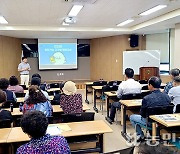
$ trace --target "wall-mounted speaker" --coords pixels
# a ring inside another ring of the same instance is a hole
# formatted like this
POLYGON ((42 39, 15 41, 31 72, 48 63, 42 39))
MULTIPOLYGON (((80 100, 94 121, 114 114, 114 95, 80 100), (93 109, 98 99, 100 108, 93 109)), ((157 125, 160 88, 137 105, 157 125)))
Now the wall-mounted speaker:
POLYGON ((130 47, 137 47, 138 45, 139 36, 138 35, 134 35, 134 34, 130 36, 130 47))

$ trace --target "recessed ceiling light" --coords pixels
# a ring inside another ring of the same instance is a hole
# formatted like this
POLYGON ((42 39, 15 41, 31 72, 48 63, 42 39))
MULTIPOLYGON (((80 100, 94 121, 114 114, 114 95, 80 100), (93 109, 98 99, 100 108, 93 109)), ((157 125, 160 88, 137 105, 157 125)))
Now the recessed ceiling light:
POLYGON ((134 21, 133 19, 129 19, 119 24, 116 25, 118 26, 123 26, 128 24, 134 21))
POLYGON ((0 16, 0 24, 8 24, 7 20, 2 16, 0 16))
POLYGON ((74 5, 70 11, 68 15, 69 16, 77 16, 77 15, 83 7, 83 5, 74 5))
POLYGON ((68 26, 70 24, 63 22, 62 25, 64 26, 68 26))
POLYGON ((148 15, 162 9, 168 6, 166 5, 158 5, 140 14, 142 16, 148 15))

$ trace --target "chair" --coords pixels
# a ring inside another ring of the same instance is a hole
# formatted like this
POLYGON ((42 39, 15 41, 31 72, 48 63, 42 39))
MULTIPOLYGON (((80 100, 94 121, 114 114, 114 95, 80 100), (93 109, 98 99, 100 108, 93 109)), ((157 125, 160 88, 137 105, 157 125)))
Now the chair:
POLYGON ((95 113, 93 112, 81 112, 83 113, 78 113, 64 114, 61 115, 62 119, 62 122, 66 123, 70 122, 74 122, 87 121, 93 121, 94 119, 94 117, 95 113))
POLYGON ((15 94, 17 98, 21 97, 25 97, 25 93, 15 93, 15 94))
POLYGON ((27 90, 28 88, 27 89, 26 85, 19 85, 22 86, 24 90, 27 90))
POLYGON ((148 90, 148 85, 146 85, 142 87, 142 90, 148 90))
POLYGON ((5 120, 0 120, 0 128, 10 128, 11 126, 11 120, 9 119, 3 119, 5 120))
POLYGON ((19 104, 14 101, 9 100, 7 101, 2 104, 2 108, 10 108, 10 105, 12 102, 13 106, 14 107, 20 107, 17 105, 19 104))
POLYGON ((178 104, 176 105, 176 109, 175 113, 180 113, 180 104, 178 104))
POLYGON ((119 81, 115 80, 116 81, 109 81, 108 84, 110 86, 114 86, 118 85, 123 81, 119 81))
POLYGON ((102 115, 103 113, 103 102, 105 101, 105 97, 104 92, 113 91, 117 91, 118 90, 118 86, 117 85, 115 86, 104 85, 102 88, 102 95, 100 96, 101 102, 101 106, 99 107, 102 107, 102 115))
POLYGON ((95 81, 94 83, 93 81, 93 86, 102 86, 107 84, 107 81, 95 81))
POLYGON ((129 147, 129 148, 118 150, 110 152, 104 153, 105 154, 133 154, 134 148, 135 147, 129 147))
POLYGON ((49 124, 53 124, 54 117, 52 116, 48 117, 47 116, 48 122, 49 124))
POLYGON ((59 83, 52 83, 48 86, 50 86, 50 88, 59 88, 59 83))
POLYGON ((148 81, 146 80, 139 80, 139 83, 142 84, 148 84, 148 81))
POLYGON ((146 129, 146 132, 150 130, 152 130, 152 128, 150 127, 148 127, 148 123, 152 123, 153 120, 148 117, 151 115, 155 115, 168 114, 172 114, 173 112, 174 105, 170 105, 166 106, 163 106, 149 107, 146 109, 146 118, 147 116, 146 121, 146 126, 142 125, 137 123, 135 126, 135 131, 136 129, 137 124, 141 126, 141 127, 146 129))
POLYGON ((135 93, 133 94, 128 94, 122 95, 121 100, 125 100, 138 99, 142 99, 142 94, 140 93, 136 93, 138 94, 135 93))

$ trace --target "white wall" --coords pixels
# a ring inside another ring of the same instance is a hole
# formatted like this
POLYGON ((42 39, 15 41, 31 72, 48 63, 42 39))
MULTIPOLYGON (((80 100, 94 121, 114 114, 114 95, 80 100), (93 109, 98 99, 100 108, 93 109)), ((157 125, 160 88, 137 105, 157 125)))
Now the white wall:
POLYGON ((174 61, 174 67, 180 68, 180 24, 176 24, 175 27, 175 44, 174 59, 173 58, 174 61))
POLYGON ((159 50, 161 51, 161 55, 160 62, 165 63, 165 62, 169 62, 169 33, 167 32, 163 33, 155 34, 150 34, 146 35, 146 50, 159 50))
POLYGON ((171 69, 174 68, 174 58, 175 44, 175 29, 171 29, 170 32, 170 67, 171 69))

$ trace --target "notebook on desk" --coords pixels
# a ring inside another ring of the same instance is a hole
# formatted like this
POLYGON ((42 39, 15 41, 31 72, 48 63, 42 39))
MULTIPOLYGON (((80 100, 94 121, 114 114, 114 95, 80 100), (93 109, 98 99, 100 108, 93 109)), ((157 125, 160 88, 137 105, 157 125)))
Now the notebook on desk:
POLYGON ((155 116, 167 122, 176 121, 180 120, 176 118, 169 115, 157 115, 155 116))
POLYGON ((52 136, 56 135, 60 135, 61 133, 66 131, 70 131, 72 129, 66 124, 56 124, 54 125, 49 125, 47 129, 46 133, 52 135, 52 136))

